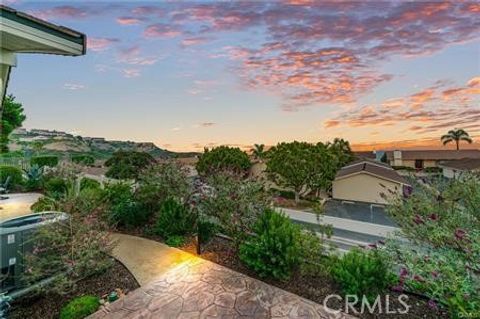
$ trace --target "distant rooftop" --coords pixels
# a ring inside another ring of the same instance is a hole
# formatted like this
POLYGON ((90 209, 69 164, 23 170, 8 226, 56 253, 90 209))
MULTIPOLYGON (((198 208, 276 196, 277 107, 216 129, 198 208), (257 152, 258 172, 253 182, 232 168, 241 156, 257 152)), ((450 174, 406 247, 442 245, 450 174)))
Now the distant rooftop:
MULTIPOLYGON (((453 160, 467 158, 480 158, 480 150, 471 149, 469 150, 407 150, 401 150, 401 159, 404 160, 453 160)), ((389 160, 393 160, 394 151, 386 151, 388 161, 389 160)))
POLYGON ((463 170, 467 171, 472 170, 479 170, 480 168, 480 158, 465 158, 457 160, 442 162, 439 166, 451 168, 459 170, 463 170))
POLYGON ((399 175, 396 171, 386 164, 378 162, 367 160, 361 160, 345 166, 337 172, 336 179, 340 179, 352 175, 360 173, 365 173, 396 182, 407 185, 409 184, 407 180, 403 177, 399 175))

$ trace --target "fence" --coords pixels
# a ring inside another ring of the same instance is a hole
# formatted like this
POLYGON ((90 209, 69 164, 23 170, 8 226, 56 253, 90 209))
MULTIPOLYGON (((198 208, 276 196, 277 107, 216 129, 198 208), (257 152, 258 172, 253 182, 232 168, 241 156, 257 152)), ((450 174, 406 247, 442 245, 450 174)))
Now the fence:
POLYGON ((21 157, 0 157, 0 166, 9 166, 16 167, 22 169, 26 169, 30 168, 30 162, 28 159, 21 157))

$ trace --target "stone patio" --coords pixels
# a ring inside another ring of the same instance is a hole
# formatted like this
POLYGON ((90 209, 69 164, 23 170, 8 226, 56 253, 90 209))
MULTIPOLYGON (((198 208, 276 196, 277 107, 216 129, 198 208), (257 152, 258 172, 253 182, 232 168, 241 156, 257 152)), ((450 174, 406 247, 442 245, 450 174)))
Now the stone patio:
POLYGON ((104 307, 99 311, 87 318, 93 319, 146 318, 164 319, 179 318, 321 318, 355 318, 342 313, 336 314, 328 313, 323 306, 229 269, 192 255, 190 259, 184 261, 164 274, 155 281, 134 291, 123 298, 104 307))

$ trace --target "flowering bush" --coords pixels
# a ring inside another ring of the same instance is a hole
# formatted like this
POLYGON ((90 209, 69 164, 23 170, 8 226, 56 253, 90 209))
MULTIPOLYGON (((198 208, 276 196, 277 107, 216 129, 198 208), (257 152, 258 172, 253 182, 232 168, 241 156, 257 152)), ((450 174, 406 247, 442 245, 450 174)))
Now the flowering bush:
POLYGON ((68 213, 68 219, 46 224, 40 227, 33 233, 29 243, 32 247, 31 251, 26 254, 25 259, 26 272, 24 276, 27 283, 34 283, 43 278, 54 277, 53 282, 43 287, 43 289, 63 294, 73 289, 77 281, 88 276, 106 269, 111 265, 111 260, 108 255, 111 251, 113 244, 108 236, 107 227, 100 217, 104 207, 103 196, 88 189, 84 191, 77 192, 70 186, 65 195, 58 199, 44 197, 32 207, 37 210, 54 210, 68 213))
POLYGON ((232 175, 224 174, 216 174, 207 179, 207 186, 201 188, 198 193, 192 196, 192 205, 199 210, 200 216, 204 216, 216 224, 229 236, 233 238, 236 247, 252 232, 253 226, 258 218, 269 205, 269 198, 264 190, 263 184, 256 181, 239 179, 232 175))
POLYGON ((168 162, 148 166, 140 175, 138 181, 138 188, 136 192, 136 195, 139 201, 148 209, 153 212, 158 211, 163 201, 169 198, 172 198, 182 203, 186 202, 192 191, 188 178, 188 173, 186 168, 175 162, 168 162))
POLYGON ((398 290, 407 290, 423 294, 432 299, 429 304, 433 307, 442 306, 447 307, 453 317, 467 316, 480 317, 480 181, 477 177, 467 176, 460 180, 454 180, 445 184, 437 183, 417 186, 412 196, 407 199, 396 199, 390 206, 388 211, 401 229, 399 236, 386 241, 385 254, 401 265, 398 284, 394 288, 398 290))

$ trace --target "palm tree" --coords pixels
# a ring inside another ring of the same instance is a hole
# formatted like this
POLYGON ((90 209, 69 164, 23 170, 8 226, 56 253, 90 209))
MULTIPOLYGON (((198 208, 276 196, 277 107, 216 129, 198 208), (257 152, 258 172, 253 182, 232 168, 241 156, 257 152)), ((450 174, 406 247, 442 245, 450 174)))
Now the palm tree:
POLYGON ((469 135, 465 130, 461 129, 456 129, 452 130, 449 130, 447 134, 442 136, 441 140, 444 146, 445 145, 449 143, 454 142, 456 143, 456 149, 459 150, 459 147, 460 141, 465 141, 470 144, 473 142, 469 135))
POLYGON ((264 159, 266 153, 265 150, 265 145, 263 144, 254 144, 254 148, 252 149, 252 153, 256 159, 262 161, 260 160, 264 159))

